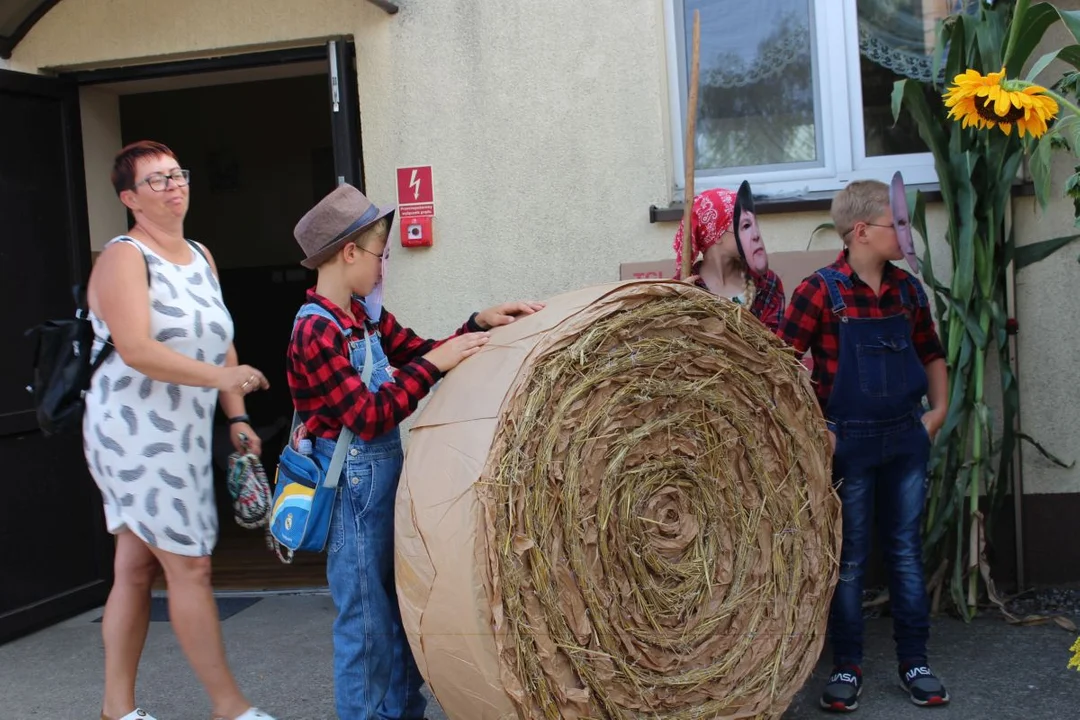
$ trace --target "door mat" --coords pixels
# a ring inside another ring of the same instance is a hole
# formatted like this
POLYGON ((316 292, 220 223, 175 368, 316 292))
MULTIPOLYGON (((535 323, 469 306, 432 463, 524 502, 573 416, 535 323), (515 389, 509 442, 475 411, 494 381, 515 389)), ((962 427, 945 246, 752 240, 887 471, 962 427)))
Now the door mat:
MULTIPOLYGON (((220 620, 224 621, 259 602, 263 598, 255 597, 222 597, 215 598, 218 609, 220 620)), ((150 622, 169 622, 168 601, 166 597, 155 597, 151 599, 150 622)), ((104 616, 98 618, 93 622, 100 623, 104 616)))

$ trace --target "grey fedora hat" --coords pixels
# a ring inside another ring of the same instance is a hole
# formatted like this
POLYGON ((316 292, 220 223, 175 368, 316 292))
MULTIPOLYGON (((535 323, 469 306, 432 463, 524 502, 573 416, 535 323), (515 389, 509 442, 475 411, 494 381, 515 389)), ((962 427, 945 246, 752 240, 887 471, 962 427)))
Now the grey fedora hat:
POLYGON ((294 229, 294 236, 306 256, 301 263, 306 268, 315 269, 325 262, 356 235, 386 216, 392 223, 395 207, 381 208, 372 203, 364 194, 350 184, 341 184, 325 197, 302 217, 294 229))

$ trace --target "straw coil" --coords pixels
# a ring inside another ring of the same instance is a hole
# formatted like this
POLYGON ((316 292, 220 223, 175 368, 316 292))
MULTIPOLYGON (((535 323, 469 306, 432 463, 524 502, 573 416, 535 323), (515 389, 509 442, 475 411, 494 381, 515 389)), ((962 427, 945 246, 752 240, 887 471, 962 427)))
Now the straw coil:
MULTIPOLYGON (((520 363, 501 392, 497 419, 477 428, 484 459, 456 482, 468 498, 473 584, 484 590, 461 594, 456 616, 476 616, 482 640, 435 636, 420 607, 438 594, 422 578, 438 576, 437 562, 415 574, 415 546, 399 557, 399 586, 407 629, 425 675, 450 718, 615 719, 779 718, 810 673, 820 653, 837 567, 840 538, 839 504, 830 482, 830 453, 820 412, 805 373, 791 352, 743 308, 681 282, 629 282, 602 289, 585 305, 550 303, 545 327, 506 343, 506 360, 520 363), (482 649, 493 656, 488 664, 460 660, 482 649), (473 685, 461 683, 471 669, 488 676, 473 685)), ((450 522, 428 523, 413 505, 439 435, 454 422, 417 429, 421 458, 411 444, 399 502, 408 506, 406 538, 422 538, 424 546, 462 541, 450 522)), ((437 395, 469 380, 471 359, 447 377, 437 395)))

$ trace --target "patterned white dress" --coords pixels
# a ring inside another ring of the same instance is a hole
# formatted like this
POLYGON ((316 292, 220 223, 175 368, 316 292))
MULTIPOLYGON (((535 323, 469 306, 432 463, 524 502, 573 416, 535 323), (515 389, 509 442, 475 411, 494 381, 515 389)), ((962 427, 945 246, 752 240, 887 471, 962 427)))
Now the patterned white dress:
MULTIPOLYGON (((127 366, 114 351, 97 372, 87 396, 83 428, 85 456, 91 473, 102 494, 108 530, 114 534, 128 528, 151 546, 179 555, 202 556, 212 553, 218 534, 211 456, 211 431, 217 399, 217 390, 158 382, 127 366)), ((220 287, 206 259, 192 248, 192 262, 183 266, 167 261, 136 240, 123 236, 111 240, 135 244, 144 253, 150 272, 151 335, 177 353, 222 366, 233 338, 234 324, 222 300, 220 287)), ((91 312, 95 336, 95 356, 110 333, 105 323, 91 312)))

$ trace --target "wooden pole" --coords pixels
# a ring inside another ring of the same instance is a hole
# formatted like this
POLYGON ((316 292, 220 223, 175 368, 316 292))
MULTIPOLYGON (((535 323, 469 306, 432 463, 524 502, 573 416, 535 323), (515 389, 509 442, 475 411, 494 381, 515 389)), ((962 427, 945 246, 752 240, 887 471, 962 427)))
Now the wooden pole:
POLYGON ((684 157, 685 163, 685 176, 682 261, 681 268, 681 278, 690 276, 693 260, 692 253, 692 215, 695 181, 695 132, 699 82, 700 24, 700 11, 695 9, 694 16, 689 84, 689 98, 687 106, 687 120, 684 157))

